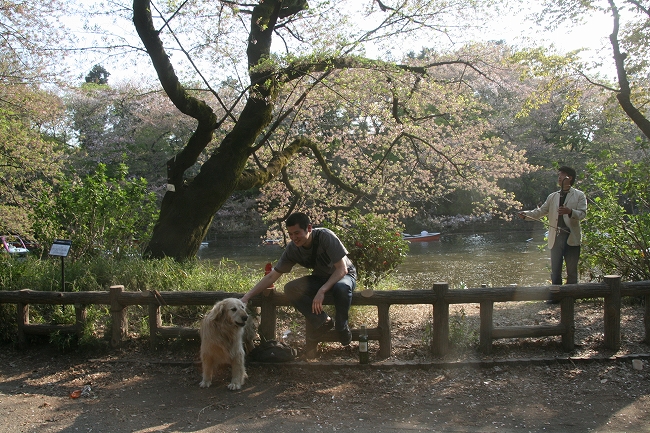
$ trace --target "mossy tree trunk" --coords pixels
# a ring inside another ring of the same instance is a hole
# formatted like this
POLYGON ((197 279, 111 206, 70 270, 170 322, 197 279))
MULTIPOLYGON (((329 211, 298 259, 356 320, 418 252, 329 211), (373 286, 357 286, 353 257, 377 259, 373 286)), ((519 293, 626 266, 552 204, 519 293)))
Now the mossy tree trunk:
MULTIPOLYGON (((196 129, 185 147, 167 163, 168 189, 163 199, 159 218, 144 256, 153 258, 172 257, 178 260, 188 259, 196 254, 216 212, 237 189, 245 189, 261 184, 274 174, 265 170, 264 175, 248 177, 244 183, 241 178, 248 159, 254 150, 255 140, 271 120, 274 99, 277 95, 277 83, 274 78, 251 69, 250 78, 252 86, 247 103, 233 127, 202 167, 198 175, 189 183, 184 177, 186 170, 195 164, 200 154, 212 140, 214 131, 220 126, 215 114, 210 106, 190 94, 179 81, 152 20, 150 2, 146 0, 134 0, 134 23, 157 72, 161 84, 169 97, 179 110, 198 121, 196 129)), ((253 10, 250 40, 248 51, 248 62, 252 67, 269 56, 273 29, 282 8, 282 1, 265 1, 253 10)))

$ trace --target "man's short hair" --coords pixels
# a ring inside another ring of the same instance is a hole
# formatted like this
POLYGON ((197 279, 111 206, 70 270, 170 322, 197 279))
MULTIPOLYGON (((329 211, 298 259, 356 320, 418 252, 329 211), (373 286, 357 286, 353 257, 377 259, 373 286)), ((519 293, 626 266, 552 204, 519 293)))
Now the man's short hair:
POLYGON ((576 179, 576 171, 572 168, 567 166, 563 166, 559 168, 558 167, 558 172, 562 172, 571 177, 571 179, 570 184, 573 185, 576 179))
POLYGON ((303 230, 307 230, 308 227, 311 223, 309 216, 301 212, 297 212, 292 214, 286 219, 285 223, 286 227, 290 227, 298 224, 303 230))

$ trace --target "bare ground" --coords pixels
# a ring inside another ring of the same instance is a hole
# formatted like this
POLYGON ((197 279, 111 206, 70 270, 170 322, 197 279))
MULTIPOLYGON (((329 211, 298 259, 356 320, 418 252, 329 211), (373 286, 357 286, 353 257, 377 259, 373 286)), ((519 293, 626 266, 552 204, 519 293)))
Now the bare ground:
MULTIPOLYGON (((559 337, 496 341, 490 357, 477 353, 478 306, 470 304, 452 311, 451 337, 459 343, 445 359, 432 358, 426 345, 431 306, 392 306, 393 357, 381 361, 374 358, 379 347, 371 343, 371 365, 358 365, 355 343, 347 350, 334 343, 322 345, 318 360, 277 365, 250 364, 248 370, 249 377, 241 392, 227 391, 229 372, 222 369, 210 389, 199 389, 198 343, 172 342, 151 352, 144 341, 132 340, 117 352, 75 352, 63 354, 46 345, 33 345, 22 351, 0 346, 0 432, 254 432, 335 431, 384 432, 420 431, 469 432, 650 432, 650 349, 644 342, 643 309, 639 304, 623 307, 622 348, 615 353, 602 348, 602 301, 592 301, 576 304, 576 350, 568 354, 561 351, 559 337), (85 387, 87 391, 78 398, 70 398, 70 394, 85 387), (633 368, 632 360, 641 361, 642 370, 633 368)), ((559 321, 559 306, 524 302, 495 305, 494 322, 501 326, 552 323, 559 321)), ((294 322, 291 315, 281 313, 279 331, 293 330, 295 346, 301 345, 300 324, 294 322)), ((356 309, 351 323, 374 325, 374 311, 356 309)))

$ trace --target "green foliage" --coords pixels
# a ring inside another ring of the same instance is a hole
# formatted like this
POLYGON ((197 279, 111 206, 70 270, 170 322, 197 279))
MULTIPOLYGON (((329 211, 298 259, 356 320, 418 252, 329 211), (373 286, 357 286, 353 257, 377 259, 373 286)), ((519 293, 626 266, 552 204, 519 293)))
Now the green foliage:
POLYGON ((16 339, 17 325, 16 319, 17 315, 16 306, 15 304, 0 304, 0 342, 14 341, 16 339))
MULTIPOLYGON (((240 267, 235 262, 224 260, 217 265, 206 261, 188 261, 180 263, 169 258, 158 260, 145 260, 137 257, 118 259, 108 256, 98 256, 86 258, 65 264, 66 291, 97 291, 106 290, 112 285, 125 285, 125 290, 140 291, 152 290, 167 291, 206 291, 245 292, 256 283, 259 278, 255 271, 240 267)), ((55 258, 41 260, 31 257, 25 261, 19 261, 0 255, 0 290, 14 290, 27 289, 47 291, 60 291, 61 263, 55 258)))
POLYGON ((604 164, 601 168, 592 163, 589 167, 590 189, 586 194, 590 200, 588 216, 584 224, 583 252, 581 256, 582 266, 587 268, 593 280, 604 275, 618 273, 626 280, 650 280, 650 179, 648 175, 648 160, 636 162, 628 161, 622 164, 604 164))
POLYGON ((127 179, 128 168, 122 164, 109 176, 107 168, 104 164, 99 164, 95 172, 79 180, 64 177, 54 195, 43 195, 35 207, 35 221, 34 226, 37 237, 42 243, 49 243, 56 238, 70 239, 73 243, 69 254, 74 260, 84 256, 95 256, 105 254, 121 257, 135 253, 138 249, 138 245, 148 241, 156 218, 157 209, 155 195, 147 190, 147 182, 143 179, 127 179))
MULTIPOLYGON (((79 334, 75 332, 63 332, 59 330, 50 334, 49 338, 49 342, 63 353, 78 348, 89 350, 97 350, 103 346, 107 346, 107 341, 102 341, 101 336, 97 334, 98 329, 107 329, 110 316, 110 311, 106 306, 88 305, 85 310, 86 312, 86 321, 85 325, 79 334)), ((76 321, 76 313, 75 308, 71 305, 35 305, 30 310, 30 320, 33 322, 64 325, 73 325, 76 321)))
MULTIPOLYGON (((112 257, 99 256, 65 263, 66 291, 106 291, 110 285, 123 284, 126 291, 220 291, 234 293, 244 293, 259 280, 258 271, 240 267, 235 262, 224 260, 217 265, 206 261, 188 261, 180 263, 171 259, 155 260, 146 260, 139 258, 116 259, 112 257)), ((0 255, 0 290, 10 291, 24 289, 48 291, 60 291, 61 263, 55 258, 40 260, 32 257, 25 261, 17 261, 0 255)), ((77 347, 94 348, 102 344, 101 333, 106 333, 110 322, 110 311, 104 306, 87 306, 87 326, 80 335, 58 332, 51 336, 50 343, 64 351, 77 347)), ((75 324, 75 316, 73 306, 30 305, 30 319, 32 323, 75 324)), ((192 326, 210 306, 166 306, 161 311, 163 323, 192 326)), ((0 342, 14 341, 16 336, 16 305, 0 305, 0 342)), ((133 327, 132 331, 142 336, 148 335, 148 308, 133 305, 129 310, 129 320, 133 327)))
POLYGON ((106 85, 108 82, 108 78, 111 74, 101 65, 95 64, 91 70, 85 78, 85 83, 92 83, 102 85, 106 85))
POLYGON ((32 219, 29 214, 33 197, 50 191, 52 182, 61 164, 59 146, 53 140, 48 140, 34 124, 44 123, 57 113, 58 101, 55 97, 44 92, 34 91, 24 86, 15 86, 10 89, 0 87, 0 106, 0 178, 0 234, 14 233, 32 239, 32 219), (7 100, 7 91, 14 98, 20 99, 25 106, 21 111, 10 108, 4 108, 3 104, 12 104, 7 100))
POLYGON ((478 332, 474 326, 469 323, 464 307, 462 307, 459 312, 457 312, 450 318, 449 327, 449 337, 451 344, 458 348, 469 348, 475 346, 478 342, 478 332))
POLYGON ((359 282, 366 287, 376 286, 381 280, 392 273, 403 261, 408 251, 408 243, 402 239, 401 233, 403 228, 397 226, 386 219, 369 214, 362 216, 356 211, 350 214, 343 227, 332 227, 348 250, 348 255, 353 262, 359 274, 359 282))

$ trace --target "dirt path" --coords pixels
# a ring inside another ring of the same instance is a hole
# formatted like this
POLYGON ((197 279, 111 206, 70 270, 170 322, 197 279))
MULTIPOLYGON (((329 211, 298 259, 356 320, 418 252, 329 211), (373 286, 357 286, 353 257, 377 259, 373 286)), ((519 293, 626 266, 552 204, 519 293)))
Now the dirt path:
POLYGON ((345 365, 310 363, 277 366, 255 365, 248 368, 249 380, 240 392, 227 391, 227 373, 223 371, 210 389, 198 388, 200 376, 194 360, 168 361, 147 356, 94 359, 58 355, 35 349, 20 353, 4 348, 0 361, 0 411, 2 418, 0 433, 34 432, 260 432, 334 431, 383 432, 421 431, 460 432, 650 432, 650 375, 647 357, 642 361, 644 370, 634 370, 631 360, 589 362, 498 362, 484 367, 467 365, 444 369, 433 365, 381 365, 362 366, 352 361, 345 365), (88 394, 75 399, 69 397, 73 391, 82 389, 89 384, 88 394))
MULTIPOLYGON (((622 316, 622 348, 615 354, 602 349, 602 304, 584 302, 576 307, 576 350, 570 354, 562 353, 558 337, 496 342, 491 356, 482 356, 471 346, 442 360, 432 359, 426 345, 427 309, 391 308, 394 354, 389 360, 359 366, 354 349, 347 351, 334 344, 326 345, 316 362, 275 365, 248 365, 248 380, 241 391, 228 391, 228 371, 221 371, 209 389, 199 388, 200 375, 196 358, 198 343, 178 347, 172 344, 152 353, 145 341, 128 343, 121 352, 61 354, 47 345, 33 345, 23 351, 0 345, 0 433, 31 432, 245 432, 353 431, 374 433, 420 431, 461 432, 650 432, 650 350, 644 342, 643 306, 626 306, 622 316), (88 385, 87 393, 73 400, 69 394, 88 385), (642 370, 633 368, 633 358, 641 362, 642 370)), ((506 325, 512 323, 539 323, 558 319, 559 309, 542 303, 523 303, 505 306, 495 313, 495 321, 506 325)), ((468 304, 461 315, 451 312, 459 322, 458 333, 470 335, 476 328, 478 310, 468 304)), ((357 319, 372 324, 367 317, 357 319)))

